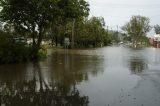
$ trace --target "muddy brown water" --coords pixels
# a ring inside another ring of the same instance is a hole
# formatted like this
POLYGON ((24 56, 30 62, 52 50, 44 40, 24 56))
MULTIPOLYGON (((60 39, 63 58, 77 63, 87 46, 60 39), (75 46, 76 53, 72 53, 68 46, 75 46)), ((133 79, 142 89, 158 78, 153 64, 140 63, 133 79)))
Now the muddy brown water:
POLYGON ((62 49, 55 50, 45 59, 37 63, 25 63, 5 65, 0 65, 0 104, 4 106, 24 105, 25 106, 66 106, 108 106, 160 106, 160 49, 153 48, 133 49, 125 47, 102 47, 104 48, 88 49, 78 49, 65 51, 62 49))

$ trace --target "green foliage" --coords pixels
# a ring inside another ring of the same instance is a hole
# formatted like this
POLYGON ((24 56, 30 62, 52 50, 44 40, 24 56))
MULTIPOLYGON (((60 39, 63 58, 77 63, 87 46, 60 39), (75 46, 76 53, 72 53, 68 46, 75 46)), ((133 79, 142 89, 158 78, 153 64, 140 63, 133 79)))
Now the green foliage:
POLYGON ((40 58, 45 58, 47 55, 47 45, 42 45, 39 50, 38 55, 39 58, 42 59, 40 58))
MULTIPOLYGON (((90 19, 84 18, 80 18, 75 21, 74 40, 75 41, 74 43, 76 48, 93 47, 98 47, 106 45, 108 45, 109 42, 111 42, 112 36, 110 32, 109 34, 107 30, 105 30, 105 25, 104 18, 102 17, 91 17, 90 19)), ((70 40, 71 43, 72 35, 72 28, 73 22, 68 20, 64 27, 62 24, 55 23, 55 25, 51 26, 48 30, 46 34, 46 39, 52 39, 52 43, 55 43, 57 47, 58 43, 59 44, 63 45, 64 41, 64 37, 68 37, 70 40)))
POLYGON ((149 18, 141 16, 132 16, 132 17, 129 22, 122 27, 122 30, 126 31, 130 36, 136 37, 146 35, 146 33, 150 31, 151 30, 151 26, 148 24, 150 23, 149 18))
POLYGON ((52 38, 57 40, 57 36, 61 36, 59 34, 65 33, 65 28, 67 23, 71 21, 72 21, 73 18, 76 19, 82 18, 88 16, 89 12, 89 4, 84 0, 1 0, 0 3, 3 8, 2 9, 0 16, 1 21, 13 24, 15 30, 19 33, 24 34, 33 39, 32 49, 33 49, 32 57, 35 58, 40 48, 40 45, 43 38, 47 30, 50 29, 50 30, 54 37, 51 36, 52 38), (60 29, 59 30, 59 26, 64 26, 64 28, 60 29), (61 31, 62 31, 62 33, 58 33, 61 31), (58 31, 57 33, 56 31, 57 29, 58 31), (51 30, 54 30, 54 32, 52 31, 51 30))
POLYGON ((149 38, 145 36, 142 36, 141 41, 141 45, 144 46, 149 46, 150 45, 149 40, 149 38))
POLYGON ((58 5, 61 10, 61 12, 63 16, 64 19, 70 19, 77 18, 75 19, 82 17, 86 16, 85 17, 89 15, 89 4, 84 0, 59 0, 58 5))
POLYGON ((105 46, 106 46, 110 44, 111 44, 112 40, 113 40, 113 36, 112 33, 108 32, 105 32, 105 34, 103 38, 104 47, 105 46))
POLYGON ((126 32, 130 37, 131 35, 132 40, 134 44, 134 45, 138 45, 136 44, 141 41, 142 36, 144 36, 151 30, 151 26, 149 25, 150 21, 149 18, 141 16, 137 15, 139 16, 132 16, 132 17, 129 22, 125 24, 122 28, 122 30, 126 32))
POLYGON ((49 39, 47 38, 51 39, 53 45, 54 44, 54 42, 57 47, 58 43, 62 45, 63 45, 64 41, 62 40, 64 40, 64 36, 67 35, 67 36, 71 36, 73 32, 76 32, 76 30, 73 30, 74 26, 73 24, 73 20, 76 20, 76 22, 83 21, 83 19, 89 15, 89 6, 88 2, 87 2, 84 0, 59 0, 58 4, 59 10, 60 8, 60 13, 61 15, 56 18, 56 21, 53 21, 50 26, 46 33, 46 38, 49 39))
POLYGON ((55 21, 55 17, 61 15, 57 3, 59 1, 55 0, 1 0, 0 3, 3 8, 2 9, 0 16, 1 21, 13 24, 14 28, 18 33, 20 32, 27 33, 28 37, 31 37, 33 40, 32 48, 33 53, 32 54, 33 59, 36 58, 38 51, 39 51, 41 42, 43 38, 45 32, 49 25, 52 21, 55 21), (35 40, 36 39, 38 40, 35 40))
POLYGON ((155 25, 154 28, 156 34, 160 34, 160 25, 155 25))
POLYGON ((75 31, 75 41, 76 47, 98 47, 103 46, 108 44, 109 41, 110 43, 111 38, 111 34, 110 34, 106 31, 104 27, 105 27, 105 23, 103 17, 91 17, 93 18, 83 20, 83 21, 76 22, 75 31))
POLYGON ((131 36, 126 36, 128 35, 124 34, 124 39, 122 40, 126 43, 127 42, 131 42, 132 40, 131 36))
POLYGON ((26 47, 26 44, 18 42, 19 43, 15 43, 12 37, 12 36, 7 33, 1 31, 0 34, 0 63, 12 63, 17 62, 28 61, 31 59, 29 58, 31 54, 30 50, 31 52, 31 48, 30 47, 26 47))
POLYGON ((112 31, 112 35, 113 33, 112 38, 112 39, 114 43, 119 43, 120 42, 119 35, 118 37, 119 32, 117 31, 112 31))

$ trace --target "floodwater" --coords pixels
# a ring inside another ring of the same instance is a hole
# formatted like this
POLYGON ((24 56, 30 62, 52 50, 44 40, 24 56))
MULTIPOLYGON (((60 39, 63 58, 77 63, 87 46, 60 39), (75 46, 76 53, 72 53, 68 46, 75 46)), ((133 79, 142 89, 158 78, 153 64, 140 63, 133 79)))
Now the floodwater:
POLYGON ((134 49, 120 46, 118 47, 108 47, 92 49, 75 50, 71 50, 65 51, 61 49, 51 51, 47 58, 37 63, 29 63, 5 65, 0 65, 0 102, 1 106, 160 106, 160 49, 152 48, 134 49))

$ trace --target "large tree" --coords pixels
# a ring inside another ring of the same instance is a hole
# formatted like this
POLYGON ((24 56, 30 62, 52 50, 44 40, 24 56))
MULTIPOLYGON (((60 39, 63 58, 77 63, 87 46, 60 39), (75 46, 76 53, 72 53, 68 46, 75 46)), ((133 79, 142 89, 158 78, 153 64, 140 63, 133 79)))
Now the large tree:
POLYGON ((17 31, 20 32, 27 32, 29 35, 33 40, 33 46, 32 44, 33 50, 33 58, 34 58, 38 57, 36 56, 40 47, 41 42, 43 38, 43 36, 50 22, 52 22, 54 19, 58 14, 57 0, 1 0, 0 3, 2 7, 2 10, 0 15, 0 19, 4 22, 8 23, 12 23, 17 31))
MULTIPOLYGON (((89 6, 88 2, 87 2, 84 0, 59 0, 58 5, 58 6, 60 10, 60 14, 62 14, 58 17, 57 17, 56 21, 53 21, 50 28, 49 28, 47 33, 51 36, 49 36, 56 45, 56 47, 58 43, 63 44, 64 40, 64 35, 66 35, 71 38, 70 39, 74 40, 73 37, 75 36, 73 36, 75 32, 76 28, 75 27, 77 23, 77 22, 81 21, 82 22, 84 18, 88 16, 89 14, 89 6)), ((73 42, 72 45, 73 47, 73 42)))
POLYGON ((105 25, 104 18, 102 17, 92 17, 89 19, 85 19, 82 21, 76 21, 75 28, 75 46, 78 47, 88 47, 92 46, 95 47, 99 47, 105 45, 107 45, 110 40, 110 35, 106 29, 105 31, 105 25))
POLYGON ((32 49, 33 51, 33 58, 35 58, 37 54, 40 47, 41 42, 43 38, 46 33, 46 31, 50 31, 47 29, 51 29, 52 33, 53 31, 56 37, 55 37, 57 40, 57 31, 59 34, 59 26, 64 26, 64 30, 62 27, 62 31, 66 30, 66 25, 68 22, 68 21, 72 22, 73 20, 81 18, 85 16, 88 16, 89 6, 89 4, 84 0, 0 0, 0 4, 2 8, 2 10, 0 16, 1 21, 6 22, 4 23, 9 23, 13 24, 14 27, 17 32, 21 32, 21 34, 26 34, 33 39, 32 49), (49 27, 53 27, 54 28, 49 28, 49 27))
POLYGON ((58 25, 63 26, 64 26, 63 31, 65 31, 64 33, 72 32, 70 33, 71 37, 70 35, 71 43, 71 47, 74 48, 74 41, 75 29, 76 31, 75 26, 77 25, 75 25, 77 21, 83 21, 84 17, 87 17, 89 14, 89 6, 88 2, 87 2, 84 0, 60 0, 59 5, 59 6, 62 11, 62 15, 63 14, 61 18, 60 19, 60 24, 58 25))
POLYGON ((137 47, 138 42, 140 42, 142 37, 143 36, 144 36, 151 30, 151 26, 149 25, 150 21, 150 19, 146 17, 138 15, 139 16, 132 16, 129 22, 126 23, 122 28, 122 30, 126 32, 129 36, 131 36, 134 47, 137 47))

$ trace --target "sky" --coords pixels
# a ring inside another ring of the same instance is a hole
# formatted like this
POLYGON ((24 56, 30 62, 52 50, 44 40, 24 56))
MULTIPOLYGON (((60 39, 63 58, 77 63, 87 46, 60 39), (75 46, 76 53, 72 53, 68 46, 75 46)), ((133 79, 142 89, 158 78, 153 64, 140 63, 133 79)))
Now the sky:
MULTIPOLYGON (((122 26, 127 22, 130 20, 131 16, 136 15, 146 16, 146 17, 150 18, 150 24, 153 26, 157 24, 160 24, 160 0, 86 0, 89 2, 90 6, 90 17, 93 16, 104 17, 106 23, 106 27, 107 25, 109 29, 117 30, 117 25, 118 27, 119 32, 121 27, 122 26)), ((146 35, 151 36, 155 34, 153 29, 146 35)))

